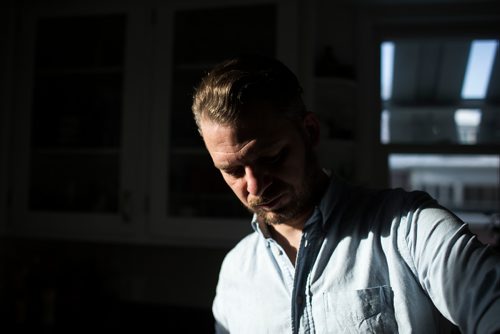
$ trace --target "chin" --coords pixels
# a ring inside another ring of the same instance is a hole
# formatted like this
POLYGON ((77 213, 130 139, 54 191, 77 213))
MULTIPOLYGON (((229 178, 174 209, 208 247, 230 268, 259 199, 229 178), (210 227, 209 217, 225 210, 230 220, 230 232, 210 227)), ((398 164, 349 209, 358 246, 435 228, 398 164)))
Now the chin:
POLYGON ((259 220, 269 225, 278 225, 286 223, 291 220, 301 215, 302 211, 298 212, 295 207, 293 208, 288 207, 282 208, 279 212, 273 211, 274 212, 263 211, 259 211, 255 212, 259 220))
POLYGON ((286 218, 282 216, 275 213, 269 212, 268 212, 261 214, 257 214, 258 218, 258 220, 268 225, 279 225, 284 223, 288 220, 286 218))

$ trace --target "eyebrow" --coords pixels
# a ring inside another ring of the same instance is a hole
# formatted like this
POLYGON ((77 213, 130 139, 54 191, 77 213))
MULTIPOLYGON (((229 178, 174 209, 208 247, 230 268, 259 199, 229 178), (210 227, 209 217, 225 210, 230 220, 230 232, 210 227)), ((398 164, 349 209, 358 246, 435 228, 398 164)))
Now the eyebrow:
MULTIPOLYGON (((280 142, 275 142, 270 145, 263 145, 264 148, 260 151, 260 156, 252 160, 257 160, 262 158, 262 156, 266 157, 273 156, 280 154, 283 149, 284 149, 286 145, 280 145, 279 146, 280 142)), ((244 165, 239 163, 234 165, 227 163, 222 162, 224 163, 218 164, 213 163, 215 164, 213 165, 218 169, 222 171, 226 171, 239 166, 244 165)), ((254 155, 251 152, 250 155, 254 155)))
POLYGON ((215 168, 216 168, 222 171, 226 171, 230 169, 236 167, 229 164, 218 165, 214 163, 215 168))

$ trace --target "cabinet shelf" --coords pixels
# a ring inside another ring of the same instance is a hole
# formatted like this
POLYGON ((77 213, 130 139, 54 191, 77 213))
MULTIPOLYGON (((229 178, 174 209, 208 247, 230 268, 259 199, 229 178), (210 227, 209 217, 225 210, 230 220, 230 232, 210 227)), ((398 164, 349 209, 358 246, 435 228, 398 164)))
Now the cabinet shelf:
POLYGON ((208 156, 208 153, 205 148, 201 147, 172 147, 171 152, 175 155, 195 155, 208 156))
POLYGON ((357 84, 356 80, 351 78, 338 77, 334 76, 316 76, 315 79, 316 83, 320 85, 326 86, 327 85, 346 85, 352 87, 350 88, 354 88, 358 85, 357 84))
MULTIPOLYGON (((195 196, 199 199, 206 200, 206 199, 213 200, 231 200, 231 201, 235 200, 235 197, 233 193, 227 187, 227 191, 213 192, 207 190, 206 192, 197 192, 195 196)), ((193 192, 188 192, 176 191, 171 193, 171 195, 178 199, 185 198, 193 198, 193 192)))
POLYGON ((109 74, 119 74, 123 72, 123 67, 119 66, 106 66, 102 67, 46 67, 37 69, 36 75, 51 76, 82 74, 90 75, 109 74))
POLYGON ((210 217, 214 218, 225 217, 237 217, 241 218, 250 216, 248 212, 229 190, 222 192, 197 192, 195 197, 191 192, 172 192, 171 195, 173 199, 170 203, 171 206, 169 211, 173 216, 190 217, 188 216, 199 217, 210 217))
POLYGON ((48 148, 36 148, 32 151, 37 154, 50 155, 117 155, 121 153, 121 149, 112 147, 96 148, 56 148, 50 147, 48 148))
POLYGON ((213 67, 217 63, 213 62, 193 62, 191 63, 179 63, 175 65, 175 70, 178 71, 202 71, 213 67))

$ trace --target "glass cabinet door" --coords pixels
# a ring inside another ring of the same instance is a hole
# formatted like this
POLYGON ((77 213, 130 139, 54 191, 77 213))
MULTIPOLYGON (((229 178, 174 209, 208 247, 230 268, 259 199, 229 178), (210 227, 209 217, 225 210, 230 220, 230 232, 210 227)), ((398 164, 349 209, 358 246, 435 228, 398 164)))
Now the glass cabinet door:
POLYGON ((121 141, 121 130, 123 87, 123 71, 125 32, 125 15, 111 15, 45 18, 38 21, 36 29, 35 63, 30 135, 29 209, 39 211, 103 212, 118 212, 121 141))
POLYGON ((170 148, 168 152, 169 170, 169 195, 166 207, 170 216, 226 217, 244 217, 249 215, 223 180, 219 172, 215 169, 198 133, 191 112, 192 95, 195 87, 204 73, 217 63, 233 55, 252 52, 270 56, 275 56, 276 36, 272 32, 276 31, 276 9, 274 5, 253 5, 245 6, 203 9, 179 10, 174 15, 173 76, 170 121, 170 148), (254 21, 258 18, 258 24, 254 21))
POLYGON ((141 130, 140 115, 141 86, 145 86, 139 65, 144 63, 141 54, 147 54, 142 29, 144 25, 143 11, 120 6, 109 8, 89 8, 78 2, 70 6, 31 8, 22 11, 19 31, 16 98, 17 109, 13 119, 14 133, 12 223, 11 230, 14 234, 71 237, 114 236, 126 231, 128 236, 134 229, 132 210, 136 180, 137 158, 138 135, 141 130))
POLYGON ((243 0, 239 2, 202 4, 187 1, 184 5, 167 5, 159 8, 157 19, 154 85, 155 104, 152 113, 152 147, 151 174, 155 176, 152 181, 151 214, 151 226, 155 233, 181 243, 209 244, 219 246, 233 243, 251 230, 249 222, 251 215, 243 206, 225 183, 219 171, 215 168, 198 132, 191 111, 191 107, 194 90, 204 74, 216 64, 230 57, 244 53, 257 53, 278 58, 295 70, 297 62, 296 41, 298 36, 296 27, 297 7, 295 0, 270 0, 263 3, 243 0))

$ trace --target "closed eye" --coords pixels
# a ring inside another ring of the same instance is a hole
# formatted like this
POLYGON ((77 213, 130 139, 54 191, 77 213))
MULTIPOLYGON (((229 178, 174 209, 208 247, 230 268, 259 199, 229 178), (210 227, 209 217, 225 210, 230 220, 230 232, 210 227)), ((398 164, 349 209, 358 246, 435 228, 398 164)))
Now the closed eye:
POLYGON ((224 173, 233 177, 240 177, 244 175, 244 168, 241 166, 237 166, 239 167, 233 167, 220 170, 224 173))
POLYGON ((282 149, 278 154, 268 157, 261 158, 261 163, 265 164, 269 166, 272 166, 280 164, 286 157, 288 150, 286 149, 282 149))

